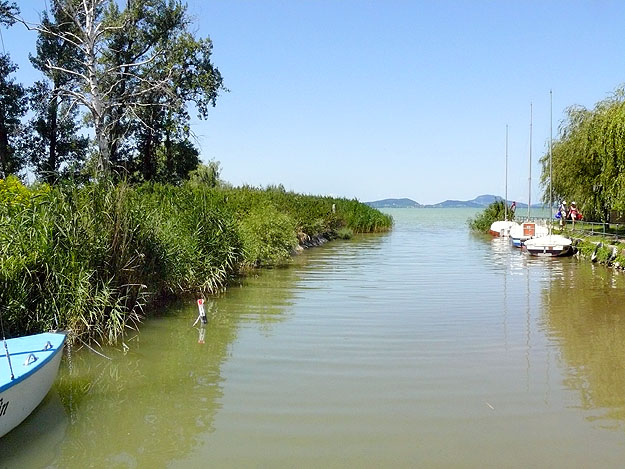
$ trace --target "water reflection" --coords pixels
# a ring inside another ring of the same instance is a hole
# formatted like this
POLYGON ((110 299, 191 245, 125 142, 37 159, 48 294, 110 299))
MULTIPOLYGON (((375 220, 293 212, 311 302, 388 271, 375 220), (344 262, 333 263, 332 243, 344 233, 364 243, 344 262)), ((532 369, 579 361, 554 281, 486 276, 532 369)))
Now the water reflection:
POLYGON ((108 350, 111 362, 84 350, 65 361, 58 386, 62 440, 51 454, 42 443, 41 459, 27 459, 40 450, 38 440, 24 439, 26 450, 9 460, 9 468, 48 465, 52 467, 338 467, 621 467, 624 456, 623 431, 606 431, 602 425, 622 425, 625 389, 624 356, 623 277, 572 259, 540 259, 524 256, 507 243, 468 234, 461 212, 455 220, 446 209, 398 212, 396 229, 390 234, 360 237, 327 245, 298 257, 293 268, 272 270, 246 279, 206 305, 208 325, 192 327, 198 313, 195 301, 175 306, 170 314, 147 322, 127 353, 108 350))
POLYGON ((58 454, 58 449, 66 435, 69 419, 55 387, 54 386, 38 407, 24 422, 11 432, 1 439, 0 464, 4 467, 45 467, 52 464, 58 454), (37 451, 24 451, 30 444, 34 447, 37 451))
POLYGON ((551 336, 557 343, 561 358, 565 366, 565 385, 579 394, 579 406, 589 412, 587 418, 600 421, 602 425, 625 425, 625 367, 623 363, 625 352, 625 279, 622 273, 612 271, 602 266, 581 262, 571 262, 556 275, 552 276, 547 288, 542 293, 546 326, 551 336))
POLYGON ((189 451, 196 446, 196 434, 215 430, 212 425, 215 413, 220 409, 219 400, 222 395, 220 368, 228 355, 228 346, 236 337, 235 324, 226 316, 205 327, 204 344, 198 344, 196 331, 183 321, 173 321, 163 318, 155 321, 139 337, 126 355, 107 352, 113 357, 110 361, 89 353, 76 354, 59 379, 59 389, 72 423, 55 465, 59 467, 72 467, 159 466, 169 457, 189 451))
POLYGON ((63 363, 57 382, 58 393, 47 398, 43 406, 34 413, 32 421, 37 422, 47 418, 48 408, 53 405, 57 416, 52 419, 65 424, 51 451, 46 450, 46 444, 38 437, 33 440, 33 428, 50 428, 48 422, 26 424, 3 440, 0 465, 6 467, 162 467, 164 462, 183 457, 200 444, 201 436, 214 432, 214 417, 220 409, 224 382, 221 371, 239 334, 242 320, 248 328, 255 323, 264 333, 269 333, 272 325, 282 320, 292 303, 293 285, 297 280, 297 269, 278 269, 264 274, 261 280, 255 279, 252 287, 245 286, 246 281, 228 291, 228 295, 207 300, 205 306, 208 324, 192 327, 199 311, 194 300, 174 307, 170 314, 146 322, 126 353, 113 349, 103 350, 110 360, 84 350, 70 350, 63 363), (25 445, 38 455, 34 461, 30 451, 24 451, 25 445))

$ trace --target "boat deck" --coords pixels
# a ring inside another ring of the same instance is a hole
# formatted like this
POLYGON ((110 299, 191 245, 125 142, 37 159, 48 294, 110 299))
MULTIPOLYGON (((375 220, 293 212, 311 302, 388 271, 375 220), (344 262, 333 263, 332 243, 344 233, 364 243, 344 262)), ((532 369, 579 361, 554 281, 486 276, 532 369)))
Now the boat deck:
POLYGON ((11 379, 11 373, 7 361, 6 353, 3 342, 0 339, 0 393, 23 380, 47 362, 61 349, 65 339, 65 335, 61 333, 43 333, 30 336, 20 337, 6 340, 11 360, 11 364, 13 371, 14 379, 11 379), (34 356, 35 360, 28 363, 31 354, 34 356))

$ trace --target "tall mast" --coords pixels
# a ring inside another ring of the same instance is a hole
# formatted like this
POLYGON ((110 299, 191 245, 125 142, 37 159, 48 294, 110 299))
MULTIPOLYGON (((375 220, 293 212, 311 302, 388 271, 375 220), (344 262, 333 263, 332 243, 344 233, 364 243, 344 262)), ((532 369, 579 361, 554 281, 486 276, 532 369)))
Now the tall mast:
POLYGON ((553 120, 553 104, 552 90, 550 90, 550 130, 549 153, 550 176, 549 181, 549 196, 550 213, 549 234, 551 234, 553 218, 553 213, 552 190, 552 180, 553 176, 552 165, 552 142, 553 138, 552 134, 553 120))
POLYGON ((528 220, 530 219, 531 207, 531 179, 532 157, 532 113, 533 109, 532 107, 532 103, 530 103, 530 120, 529 143, 529 162, 528 193, 528 220))
POLYGON ((506 129, 505 152, 505 206, 504 204, 505 210, 505 221, 507 221, 508 212, 507 201, 508 194, 507 193, 507 188, 508 166, 508 126, 506 123, 506 129))

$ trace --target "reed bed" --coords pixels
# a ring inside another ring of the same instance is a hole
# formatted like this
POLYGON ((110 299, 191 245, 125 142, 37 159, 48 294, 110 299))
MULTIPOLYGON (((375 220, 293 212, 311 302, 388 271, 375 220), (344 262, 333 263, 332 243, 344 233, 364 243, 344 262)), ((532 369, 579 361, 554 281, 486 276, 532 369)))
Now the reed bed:
POLYGON ((72 340, 113 344, 121 341, 129 328, 136 329, 146 310, 145 305, 187 294, 208 295, 226 287, 229 281, 246 269, 287 264, 298 243, 314 237, 348 237, 350 233, 389 230, 392 224, 391 218, 357 201, 297 194, 276 188, 260 189, 248 187, 223 189, 187 184, 180 186, 149 184, 134 186, 104 182, 80 187, 76 185, 25 187, 11 177, 0 181, 0 308, 7 337, 52 329, 68 329, 72 340))

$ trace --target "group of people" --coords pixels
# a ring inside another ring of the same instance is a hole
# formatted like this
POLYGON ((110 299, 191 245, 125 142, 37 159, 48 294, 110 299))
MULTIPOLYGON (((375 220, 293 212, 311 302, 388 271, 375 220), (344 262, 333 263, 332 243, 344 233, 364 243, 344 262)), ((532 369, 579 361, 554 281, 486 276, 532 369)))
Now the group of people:
POLYGON ((582 216, 577 207, 575 201, 571 202, 570 206, 568 208, 566 202, 564 199, 560 204, 557 215, 560 220, 560 226, 564 226, 567 219, 571 219, 574 225, 576 220, 581 220, 582 216))

